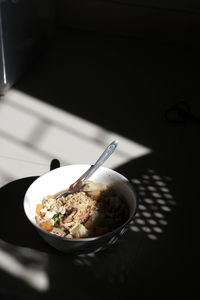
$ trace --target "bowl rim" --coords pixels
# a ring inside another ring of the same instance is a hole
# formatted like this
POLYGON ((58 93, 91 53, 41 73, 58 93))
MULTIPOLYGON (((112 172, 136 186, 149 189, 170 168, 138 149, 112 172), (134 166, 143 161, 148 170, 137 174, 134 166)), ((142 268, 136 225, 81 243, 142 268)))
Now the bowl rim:
POLYGON ((28 216, 26 210, 26 196, 30 187, 38 180, 42 177, 46 175, 59 169, 61 169, 72 166, 91 166, 88 164, 70 164, 68 165, 62 166, 58 168, 48 171, 44 173, 35 179, 30 185, 26 191, 23 201, 23 206, 26 217, 29 221, 39 232, 39 233, 43 233, 50 236, 52 238, 56 240, 59 240, 67 242, 87 242, 97 240, 97 239, 109 236, 112 234, 113 235, 127 226, 135 216, 137 212, 139 203, 139 199, 137 194, 134 188, 134 186, 132 182, 122 174, 110 168, 101 166, 99 169, 102 168, 100 169, 108 170, 120 175, 121 177, 125 179, 126 183, 132 191, 134 195, 135 203, 135 208, 132 213, 130 211, 130 214, 127 220, 122 224, 113 230, 101 235, 96 236, 92 237, 76 238, 72 238, 62 237, 49 232, 40 227, 40 226, 31 220, 28 216))

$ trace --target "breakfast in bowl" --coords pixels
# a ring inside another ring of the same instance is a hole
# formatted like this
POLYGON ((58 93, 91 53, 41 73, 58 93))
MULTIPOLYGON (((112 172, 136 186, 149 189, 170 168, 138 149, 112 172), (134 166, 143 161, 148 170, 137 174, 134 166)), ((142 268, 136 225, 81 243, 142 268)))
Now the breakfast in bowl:
POLYGON ((129 180, 121 174, 109 168, 101 167, 91 176, 90 181, 85 181, 83 185, 77 192, 61 197, 63 191, 69 190, 69 187, 91 166, 86 164, 76 164, 57 168, 46 173, 38 177, 28 188, 24 196, 24 210, 28 219, 44 240, 51 246, 62 252, 76 254, 80 253, 99 252, 113 244, 128 230, 128 225, 136 214, 138 201, 133 187, 129 180))
POLYGON ((79 191, 75 193, 66 196, 58 197, 60 192, 53 195, 50 195, 43 197, 42 201, 36 205, 36 214, 35 219, 37 224, 46 231, 61 237, 70 238, 85 238, 98 236, 112 231, 124 223, 129 218, 129 208, 125 201, 110 187, 102 183, 94 181, 86 181, 79 191))

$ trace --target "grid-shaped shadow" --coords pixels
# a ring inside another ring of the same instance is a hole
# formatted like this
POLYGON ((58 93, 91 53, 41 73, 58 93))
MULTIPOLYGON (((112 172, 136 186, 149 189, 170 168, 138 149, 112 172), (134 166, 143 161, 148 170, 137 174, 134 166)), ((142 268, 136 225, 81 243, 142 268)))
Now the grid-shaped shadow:
POLYGON ((170 190, 170 181, 173 179, 168 176, 158 175, 156 171, 151 169, 139 177, 131 179, 134 185, 139 197, 139 202, 138 211, 135 217, 134 221, 131 222, 130 226, 130 230, 137 232, 143 232, 149 239, 153 240, 157 240, 160 234, 164 232, 165 228, 168 224, 168 215, 176 204, 176 202, 170 190))

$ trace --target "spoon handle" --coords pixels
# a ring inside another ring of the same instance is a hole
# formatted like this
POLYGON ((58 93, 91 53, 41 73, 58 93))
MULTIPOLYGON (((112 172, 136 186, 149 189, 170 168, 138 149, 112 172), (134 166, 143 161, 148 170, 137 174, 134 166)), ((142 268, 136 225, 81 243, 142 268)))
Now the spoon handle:
POLYGON ((116 148, 118 144, 118 141, 116 140, 114 140, 111 144, 107 146, 107 147, 103 152, 93 166, 92 164, 89 169, 75 182, 70 186, 70 190, 74 188, 80 188, 83 182, 89 178, 90 177, 91 177, 94 172, 107 160, 114 151, 116 148))

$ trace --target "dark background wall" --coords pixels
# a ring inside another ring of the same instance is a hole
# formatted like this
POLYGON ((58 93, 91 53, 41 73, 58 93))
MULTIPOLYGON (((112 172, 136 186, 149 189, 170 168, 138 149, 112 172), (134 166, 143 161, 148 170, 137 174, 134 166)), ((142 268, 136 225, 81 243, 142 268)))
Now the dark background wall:
POLYGON ((173 1, 165 0, 161 1, 155 0, 74 0, 46 0, 42 1, 34 0, 0 0, 0 93, 4 94, 7 89, 13 85, 22 72, 26 69, 28 64, 45 48, 51 38, 57 34, 60 28, 69 29, 73 29, 112 34, 119 36, 125 36, 136 38, 142 40, 155 41, 173 44, 192 46, 196 47, 200 45, 200 2, 197 0, 186 1, 177 0, 173 1))
POLYGON ((165 0, 161 1, 155 0, 96 0, 93 1, 89 0, 71 0, 67 1, 63 0, 58 0, 56 3, 56 9, 57 25, 75 28, 99 31, 131 36, 143 39, 154 40, 158 40, 168 42, 176 42, 195 44, 200 42, 200 2, 197 0, 185 1, 177 0, 165 0))

